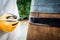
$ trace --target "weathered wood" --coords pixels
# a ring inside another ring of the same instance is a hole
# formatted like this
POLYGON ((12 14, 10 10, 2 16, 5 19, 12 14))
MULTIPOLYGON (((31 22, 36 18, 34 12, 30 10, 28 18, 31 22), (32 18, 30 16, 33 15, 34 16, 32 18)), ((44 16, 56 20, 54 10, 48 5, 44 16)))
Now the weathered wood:
MULTIPOLYGON (((27 39, 28 40, 60 40, 60 28, 56 27, 45 26, 41 25, 43 26, 39 25, 29 24, 28 32, 27 39)), ((38 13, 34 12, 29 15, 32 16, 39 18, 60 18, 60 14, 50 14, 38 13)))
POLYGON ((27 39, 28 40, 60 40, 60 28, 55 27, 43 26, 31 24, 29 24, 28 32, 27 39))
POLYGON ((60 18, 60 13, 50 13, 38 12, 31 12, 30 15, 31 17, 40 18, 60 18))
POLYGON ((60 13, 60 0, 32 0, 31 5, 31 10, 29 11, 34 12, 40 12, 53 13, 60 13))
MULTIPOLYGON (((42 25, 41 27, 41 25, 29 24, 28 32, 27 39, 28 40, 60 40, 60 27, 54 27, 46 26, 42 25)), ((41 13, 37 12, 39 13, 35 12, 33 12, 29 15, 32 17, 43 18, 60 18, 60 14, 56 13, 57 14, 53 14, 41 13), (38 14, 39 14, 39 15, 38 16, 38 14)))
POLYGON ((31 11, 30 16, 31 16, 39 18, 60 18, 60 0, 32 0, 31 2, 31 6, 30 13, 31 11))
MULTIPOLYGON (((40 25, 29 24, 28 32, 27 39, 28 40, 60 40, 60 28, 56 27, 44 26, 43 24, 42 26, 40 25)), ((32 17, 39 18, 60 18, 60 14, 56 13, 58 14, 52 13, 53 14, 43 13, 35 12, 31 12, 30 16, 32 17)))
MULTIPOLYGON (((30 17, 39 18, 56 18, 60 19, 60 1, 58 0, 32 0, 31 7, 31 8, 30 12, 31 10, 30 17)), ((59 27, 55 27, 43 25, 29 24, 28 32, 27 36, 27 40, 60 40, 60 28, 59 27)), ((49 21, 51 21, 50 19, 49 21)), ((33 20, 34 20, 34 19, 33 18, 33 20)), ((31 23, 31 20, 30 21, 31 23)))

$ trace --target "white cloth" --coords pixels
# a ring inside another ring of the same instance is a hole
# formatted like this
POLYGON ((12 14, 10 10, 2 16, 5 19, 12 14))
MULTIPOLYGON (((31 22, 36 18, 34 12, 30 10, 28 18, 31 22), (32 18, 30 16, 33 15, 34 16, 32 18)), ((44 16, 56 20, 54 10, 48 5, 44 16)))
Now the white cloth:
MULTIPOLYGON (((16 29, 12 32, 8 33, 2 32, 0 30, 0 40, 26 40, 26 30, 22 30, 22 27, 20 25, 20 23, 19 23, 16 29)), ((16 15, 19 19, 18 11, 17 7, 16 0, 0 0, 0 16, 4 14, 5 13, 10 13, 16 15)))

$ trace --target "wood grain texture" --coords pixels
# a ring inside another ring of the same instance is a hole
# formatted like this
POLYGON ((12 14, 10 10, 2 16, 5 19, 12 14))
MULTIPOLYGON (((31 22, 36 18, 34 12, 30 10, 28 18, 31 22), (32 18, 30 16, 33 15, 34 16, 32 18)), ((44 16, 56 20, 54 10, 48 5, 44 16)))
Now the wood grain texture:
POLYGON ((32 12, 31 11, 30 16, 37 18, 60 18, 60 13, 50 13, 38 12, 32 12))
POLYGON ((29 24, 28 32, 27 36, 27 40, 60 40, 60 28, 47 26, 43 26, 39 25, 29 24))
MULTIPOLYGON (((60 40, 60 28, 58 27, 51 27, 53 26, 49 27, 51 26, 38 25, 33 24, 29 24, 28 32, 27 36, 27 40, 60 40)), ((30 16, 32 17, 39 18, 60 18, 60 13, 47 13, 35 12, 31 12, 30 16)))

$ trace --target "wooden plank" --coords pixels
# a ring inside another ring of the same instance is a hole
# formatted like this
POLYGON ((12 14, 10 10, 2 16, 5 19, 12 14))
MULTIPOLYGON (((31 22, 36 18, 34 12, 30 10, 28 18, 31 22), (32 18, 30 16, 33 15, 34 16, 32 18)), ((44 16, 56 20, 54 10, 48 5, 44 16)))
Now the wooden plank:
POLYGON ((38 12, 31 12, 30 16, 37 18, 60 18, 60 13, 50 13, 38 12))
POLYGON ((29 24, 28 32, 27 36, 27 40, 60 40, 60 28, 55 27, 43 26, 39 25, 29 24))

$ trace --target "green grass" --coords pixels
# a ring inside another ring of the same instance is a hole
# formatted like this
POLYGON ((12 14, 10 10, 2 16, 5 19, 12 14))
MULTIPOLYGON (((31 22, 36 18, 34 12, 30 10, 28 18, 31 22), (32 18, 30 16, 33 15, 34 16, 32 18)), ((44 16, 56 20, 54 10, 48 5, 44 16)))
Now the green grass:
POLYGON ((21 19, 28 18, 29 18, 30 10, 31 0, 17 0, 17 4, 19 13, 19 15, 21 19))

